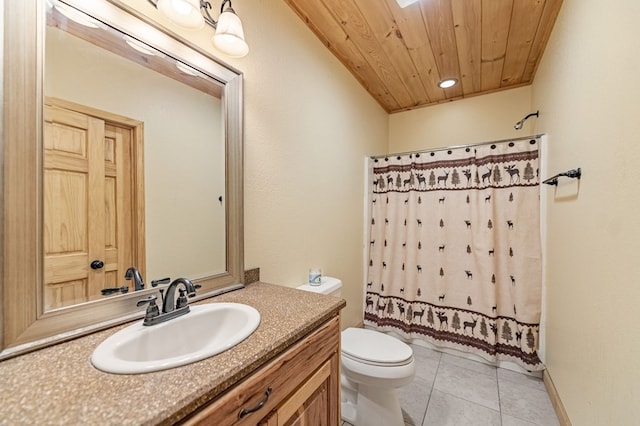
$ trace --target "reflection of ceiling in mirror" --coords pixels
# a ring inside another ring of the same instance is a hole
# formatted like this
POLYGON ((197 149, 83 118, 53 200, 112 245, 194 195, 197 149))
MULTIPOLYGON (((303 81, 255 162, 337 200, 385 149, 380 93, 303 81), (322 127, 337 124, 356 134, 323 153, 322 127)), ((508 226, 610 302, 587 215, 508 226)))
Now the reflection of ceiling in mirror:
MULTIPOLYGON (((153 71, 105 50, 54 27, 47 27, 46 40, 45 95, 89 106, 144 122, 144 150, 147 268, 145 282, 166 277, 183 277, 196 278, 224 272, 226 268, 225 187, 225 151, 222 101, 216 97, 153 71)), ((172 67, 180 75, 174 61, 172 67)), ((137 52, 138 59, 144 55, 137 52)), ((199 77, 188 77, 203 80, 199 77)))
POLYGON ((89 27, 80 24, 66 17, 53 8, 47 16, 47 26, 58 28, 88 42, 139 64, 204 92, 219 99, 222 95, 222 88, 219 83, 209 78, 187 65, 164 55, 145 43, 123 34, 96 21, 96 27, 89 27), (183 68, 187 67, 188 71, 183 68))

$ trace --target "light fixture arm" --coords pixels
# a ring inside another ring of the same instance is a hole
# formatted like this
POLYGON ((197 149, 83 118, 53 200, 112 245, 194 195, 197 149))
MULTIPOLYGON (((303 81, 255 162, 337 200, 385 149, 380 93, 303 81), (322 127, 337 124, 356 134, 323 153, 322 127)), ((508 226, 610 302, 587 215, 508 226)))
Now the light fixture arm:
MULTIPOLYGON (((217 29, 217 21, 210 15, 209 10, 209 9, 213 9, 211 5, 208 1, 202 0, 200 2, 200 7, 203 12, 203 16, 205 20, 205 22, 211 26, 215 29, 217 29)), ((222 4, 223 6, 224 4, 224 0, 222 4)), ((222 11, 222 5, 221 7, 221 13, 222 11)))
MULTIPOLYGON (((217 21, 210 15, 209 11, 212 7, 208 1, 204 0, 200 0, 200 7, 204 12, 203 16, 206 22, 215 29, 217 29, 217 21)), ((231 0, 223 0, 221 4, 220 10, 220 14, 226 11, 236 14, 232 6, 231 0), (225 4, 228 4, 228 6, 225 10, 225 4)))
MULTIPOLYGON (((217 29, 217 22, 211 15, 209 11, 212 7, 211 3, 206 0, 200 0, 200 8, 204 19, 206 23, 215 29, 217 29)), ((225 5, 228 4, 228 8, 226 10, 231 12, 235 14, 235 11, 233 10, 231 0, 223 0, 220 9, 220 14, 225 11, 225 5)), ((158 0, 148 0, 149 4, 150 3, 157 9, 158 0)))

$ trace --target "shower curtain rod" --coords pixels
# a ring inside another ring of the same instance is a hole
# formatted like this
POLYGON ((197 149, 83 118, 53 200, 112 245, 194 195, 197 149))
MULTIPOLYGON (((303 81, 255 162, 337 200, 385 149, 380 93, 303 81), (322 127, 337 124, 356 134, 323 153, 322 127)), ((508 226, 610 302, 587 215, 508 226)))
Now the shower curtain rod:
POLYGON ((400 156, 402 155, 434 152, 479 146, 523 140, 532 139, 537 139, 545 134, 537 134, 535 135, 525 136, 521 137, 498 140, 455 146, 438 148, 423 150, 408 151, 406 152, 385 154, 383 155, 370 156, 370 159, 378 159, 393 156, 400 156))

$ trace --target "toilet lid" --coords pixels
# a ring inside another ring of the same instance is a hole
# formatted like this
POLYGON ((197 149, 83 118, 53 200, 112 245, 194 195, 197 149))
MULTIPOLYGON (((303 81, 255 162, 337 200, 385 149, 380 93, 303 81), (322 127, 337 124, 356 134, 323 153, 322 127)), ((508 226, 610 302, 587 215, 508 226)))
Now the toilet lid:
POLYGON ((412 359, 412 351, 411 347, 399 340, 391 336, 376 331, 358 328, 348 328, 341 333, 341 349, 343 354, 355 359, 359 359, 367 363, 384 364, 403 364, 412 359))

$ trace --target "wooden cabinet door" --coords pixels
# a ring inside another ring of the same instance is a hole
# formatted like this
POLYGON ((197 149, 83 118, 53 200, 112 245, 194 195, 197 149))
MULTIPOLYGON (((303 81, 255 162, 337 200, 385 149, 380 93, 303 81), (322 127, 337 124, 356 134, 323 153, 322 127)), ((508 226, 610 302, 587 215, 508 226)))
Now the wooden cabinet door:
POLYGON ((330 422, 330 403, 329 391, 331 384, 330 378, 331 374, 331 360, 328 360, 285 401, 260 424, 262 426, 333 426, 330 422))
POLYGON ((46 105, 45 110, 44 141, 43 201, 44 221, 44 311, 102 298, 102 288, 121 286, 126 268, 133 265, 132 252, 131 221, 126 210, 127 200, 131 200, 131 187, 129 183, 131 129, 117 127, 91 115, 54 106, 46 105), (102 262, 102 267, 90 267, 93 261, 102 262))
POLYGON ((190 426, 272 426, 276 425, 321 426, 337 426, 340 421, 340 339, 339 316, 329 320, 308 336, 268 363, 231 389, 192 414, 180 424, 190 426))

